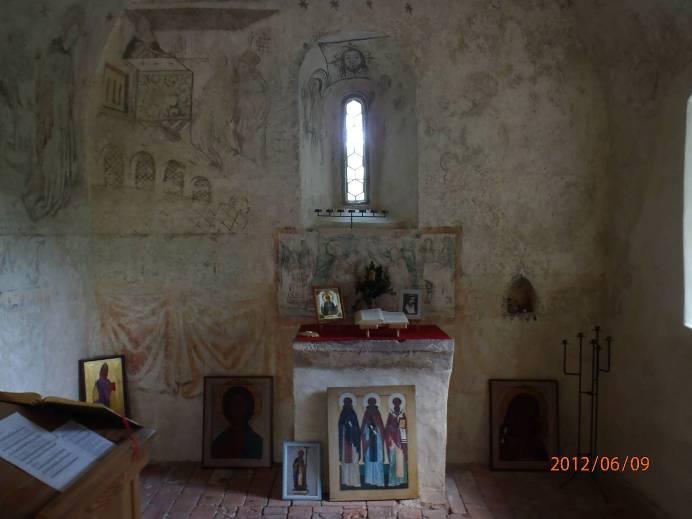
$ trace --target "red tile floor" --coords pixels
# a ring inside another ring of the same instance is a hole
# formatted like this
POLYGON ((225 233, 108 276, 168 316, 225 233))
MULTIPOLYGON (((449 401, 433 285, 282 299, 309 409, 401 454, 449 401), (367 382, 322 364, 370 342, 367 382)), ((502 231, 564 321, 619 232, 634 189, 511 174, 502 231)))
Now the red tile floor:
POLYGON ((461 519, 467 517, 475 519, 586 519, 611 518, 634 519, 660 519, 668 517, 618 478, 602 476, 595 480, 587 476, 568 481, 569 476, 562 474, 530 472, 493 472, 480 465, 448 466, 447 487, 448 505, 427 505, 416 500, 352 502, 281 501, 281 468, 217 470, 202 469, 195 463, 150 464, 143 472, 141 477, 143 518, 230 519, 461 519))

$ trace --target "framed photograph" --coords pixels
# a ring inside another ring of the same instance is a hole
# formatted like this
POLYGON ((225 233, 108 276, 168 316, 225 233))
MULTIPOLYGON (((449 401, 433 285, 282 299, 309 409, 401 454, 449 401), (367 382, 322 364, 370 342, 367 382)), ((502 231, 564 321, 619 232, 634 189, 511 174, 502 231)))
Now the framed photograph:
POLYGON ((417 448, 415 386, 373 386, 365 387, 327 388, 328 421, 330 499, 339 501, 384 500, 413 499, 418 497, 417 448))
POLYGON ((421 310, 422 298, 422 291, 415 289, 403 289, 400 294, 399 309, 410 319, 420 319, 422 314, 421 310))
POLYGON ((103 356, 78 360, 79 378, 79 390, 80 400, 89 403, 100 403, 110 408, 122 416, 129 416, 129 410, 126 385, 127 385, 125 355, 115 355, 111 356, 103 356))
POLYGON ((321 464, 321 446, 319 442, 304 442, 286 441, 283 446, 283 471, 282 500, 322 500, 322 491, 320 470, 321 464))
POLYGON ((206 376, 204 380, 203 427, 203 448, 202 465, 207 468, 260 467, 270 467, 272 458, 272 377, 206 376))
POLYGON ((494 470, 548 470, 551 456, 559 455, 558 387, 556 380, 525 380, 491 379, 489 383, 490 403, 490 468, 494 470))
POLYGON ((318 322, 322 323, 327 322, 338 321, 344 319, 344 310, 341 295, 338 287, 323 287, 313 286, 313 295, 315 308, 318 322))

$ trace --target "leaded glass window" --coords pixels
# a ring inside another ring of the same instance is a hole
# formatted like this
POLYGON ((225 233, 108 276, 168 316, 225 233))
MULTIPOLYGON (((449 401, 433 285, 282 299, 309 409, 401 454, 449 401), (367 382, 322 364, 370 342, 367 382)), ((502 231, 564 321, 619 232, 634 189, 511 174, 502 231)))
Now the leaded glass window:
POLYGON ((358 97, 350 97, 345 100, 343 113, 344 127, 343 157, 344 161, 344 199, 347 204, 364 204, 369 202, 368 183, 367 148, 366 135, 366 112, 363 100, 358 97))

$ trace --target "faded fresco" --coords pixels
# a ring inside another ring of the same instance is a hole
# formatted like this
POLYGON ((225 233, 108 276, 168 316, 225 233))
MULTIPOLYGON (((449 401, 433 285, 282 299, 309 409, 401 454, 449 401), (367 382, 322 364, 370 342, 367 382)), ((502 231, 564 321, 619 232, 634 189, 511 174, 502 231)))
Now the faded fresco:
POLYGON ((127 357, 129 382, 140 390, 157 393, 166 393, 192 399, 201 394, 203 377, 211 372, 232 372, 239 366, 260 366, 264 358, 258 354, 264 341, 262 337, 262 313, 256 306, 210 300, 201 292, 179 293, 174 292, 166 294, 132 296, 100 293, 96 299, 99 318, 99 333, 103 351, 114 351, 127 357))
POLYGON ((74 6, 65 13, 61 34, 53 41, 38 66, 35 88, 35 107, 36 121, 34 170, 29 178, 26 191, 22 198, 28 214, 32 220, 39 220, 47 216, 53 216, 69 203, 72 189, 78 177, 76 138, 74 68, 72 54, 80 36, 84 23, 84 12, 79 6, 74 6))
MULTIPOLYGON (((550 355, 552 338, 597 314, 602 294, 602 231, 607 213, 602 179, 608 170, 607 112, 601 82, 575 31, 576 2, 441 2, 431 9, 419 2, 411 12, 385 2, 328 2, 283 3, 276 14, 242 26, 208 28, 193 16, 194 26, 135 23, 123 9, 132 2, 69 0, 40 1, 8 0, 6 37, 1 50, 6 73, 0 80, 0 229, 17 235, 3 241, 0 287, 0 377, 11 389, 44 391, 75 397, 75 360, 92 354, 127 353, 133 417, 166 433, 155 438, 155 459, 196 459, 201 445, 201 378, 206 374, 263 374, 276 376, 276 438, 291 437, 293 422, 289 347, 296 321, 313 321, 311 284, 333 281, 341 285, 349 313, 355 276, 369 259, 387 266, 396 289, 419 289, 425 316, 463 344, 464 360, 455 366, 450 404, 466 412, 450 416, 450 461, 479 461, 487 447, 486 379, 504 358, 508 376, 518 376, 550 355), (383 135, 411 132, 382 161, 382 171, 396 171, 395 183, 381 188, 401 195, 396 205, 413 215, 402 229, 305 231, 320 194, 315 185, 335 159, 327 146, 328 96, 352 84, 367 85, 388 118, 376 129, 383 135), (505 320, 500 311, 506 286, 521 266, 534 283, 546 314, 528 324, 505 320), (128 112, 104 108, 104 66, 107 62, 128 75, 128 112), (143 73, 141 114, 151 113, 150 121, 137 118, 138 71, 153 71, 154 59, 177 61, 162 88, 143 73), (344 31, 366 29, 389 37, 374 42, 344 31), (428 228, 463 228, 463 235, 421 232, 428 228), (308 48, 314 50, 320 62, 300 69, 308 48), (72 3, 84 7, 85 23, 69 14, 72 3), (305 157, 310 158, 314 178, 300 173, 305 157), (89 197, 80 198, 79 176, 88 181, 89 197), (71 134, 76 143, 79 166, 70 159, 71 134), (50 235, 53 225, 61 225, 59 240, 50 235), (50 76, 61 74, 66 81, 53 84, 50 76), (34 241, 45 232, 45 247, 34 241), (35 168, 40 153, 45 167, 35 168), (30 286, 39 273, 38 290, 30 286)), ((641 51, 631 55, 633 74, 646 84, 666 78, 666 73, 649 73, 653 59, 641 51)), ((654 84, 626 106, 654 105, 654 84)), ((396 307, 399 295, 380 304, 396 307)), ((206 2, 226 9, 234 2, 206 2)))
POLYGON ((210 164, 218 169, 222 169, 229 156, 239 155, 260 166, 264 165, 266 158, 267 123, 271 105, 267 84, 259 68, 262 60, 259 54, 251 50, 245 50, 230 67, 226 56, 218 60, 219 67, 213 76, 204 86, 198 100, 192 130, 192 145, 204 155, 210 164))
POLYGON ((404 54, 393 39, 381 32, 346 31, 325 35, 308 47, 299 70, 300 173, 302 184, 307 188, 302 190, 303 226, 320 227, 326 223, 315 216, 314 209, 330 207, 338 209, 343 198, 359 195, 369 200, 373 209, 386 210, 390 221, 404 227, 416 227, 418 222, 418 205, 410 202, 418 198, 418 117, 416 111, 417 82, 410 57, 404 54), (364 192, 355 184, 351 185, 353 193, 345 193, 339 166, 343 153, 344 101, 348 94, 357 96, 362 103, 361 109, 367 128, 364 192))
MULTIPOLYGON (((450 233, 399 232, 394 233, 360 234, 355 233, 333 234, 313 232, 303 233, 281 233, 278 237, 278 271, 279 282, 277 294, 279 313, 282 318, 307 320, 314 319, 311 285, 339 285, 345 301, 345 311, 350 314, 355 299, 355 282, 370 261, 383 265, 388 271, 395 291, 410 288, 419 288, 423 290, 423 300, 428 318, 454 319, 455 313, 455 288, 457 235, 450 233)), ((388 303, 383 296, 380 304, 388 303)))

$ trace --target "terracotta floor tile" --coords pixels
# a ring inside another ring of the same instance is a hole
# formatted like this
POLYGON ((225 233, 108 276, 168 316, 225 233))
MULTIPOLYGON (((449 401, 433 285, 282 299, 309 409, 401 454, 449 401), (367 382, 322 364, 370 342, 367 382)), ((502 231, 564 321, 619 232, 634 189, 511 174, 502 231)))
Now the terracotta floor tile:
POLYGON ((356 501, 352 502, 284 501, 280 497, 282 475, 279 468, 216 470, 201 469, 196 463, 164 463, 147 466, 140 477, 142 518, 148 519, 422 519, 555 519, 603 518, 608 519, 651 519, 663 517, 645 498, 616 478, 594 480, 586 477, 570 479, 549 473, 527 473, 493 472, 480 464, 449 467, 448 480, 458 489, 458 497, 453 494, 449 504, 429 505, 416 500, 356 501), (460 510, 459 498, 468 511, 468 517, 458 513, 446 515, 453 501, 460 510))

